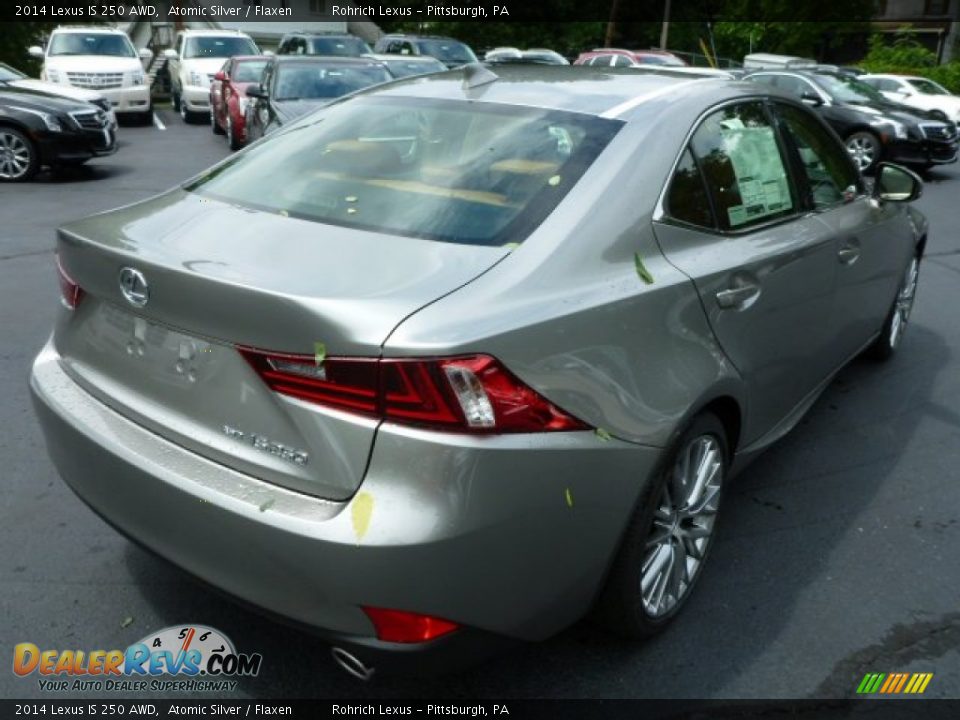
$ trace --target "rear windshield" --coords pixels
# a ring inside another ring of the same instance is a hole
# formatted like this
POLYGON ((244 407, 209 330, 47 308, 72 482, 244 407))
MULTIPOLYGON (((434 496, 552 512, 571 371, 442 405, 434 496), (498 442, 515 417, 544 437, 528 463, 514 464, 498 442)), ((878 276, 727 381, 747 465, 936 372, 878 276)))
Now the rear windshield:
POLYGON ((400 78, 437 72, 442 72, 447 70, 446 66, 438 60, 430 62, 402 60, 398 60, 390 59, 385 62, 391 74, 396 78, 400 78))
POLYGON ((360 66, 333 65, 327 66, 317 63, 292 64, 282 63, 278 67, 274 100, 281 101, 308 99, 333 99, 366 87, 393 79, 386 68, 380 65, 360 66))
POLYGON ((469 47, 460 42, 449 40, 431 40, 419 40, 418 43, 421 53, 435 57, 447 64, 464 64, 477 62, 477 58, 469 47))
POLYGON ((325 223, 464 244, 495 245, 521 242, 551 212, 622 126, 620 121, 564 112, 490 104, 389 97, 359 97, 330 107, 258 144, 190 184, 185 189, 239 205, 325 223))
POLYGON ((186 39, 183 57, 187 59, 192 58, 225 58, 240 55, 253 55, 258 54, 258 49, 251 39, 241 37, 194 36, 186 39))
POLYGON ((358 38, 344 37, 336 38, 315 38, 310 41, 311 47, 311 54, 316 55, 345 56, 358 56, 372 52, 369 46, 363 41, 358 38))
POLYGON ((50 41, 48 56, 91 55, 126 57, 138 57, 127 36, 113 33, 70 33, 54 34, 50 41))
POLYGON ((233 80, 236 82, 258 82, 268 61, 263 61, 244 61, 238 62, 234 74, 233 80))

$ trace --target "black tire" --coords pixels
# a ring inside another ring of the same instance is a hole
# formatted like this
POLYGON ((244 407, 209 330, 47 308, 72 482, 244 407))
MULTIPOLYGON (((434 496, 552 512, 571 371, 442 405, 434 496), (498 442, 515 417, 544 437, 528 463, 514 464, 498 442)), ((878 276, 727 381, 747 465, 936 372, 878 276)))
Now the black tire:
POLYGON ((180 113, 180 97, 176 92, 172 92, 171 97, 171 102, 174 112, 180 113))
POLYGON ((211 107, 210 116, 210 123, 213 134, 218 135, 224 135, 225 131, 218 123, 216 119, 216 115, 211 107))
POLYGON ((719 506, 729 464, 729 447, 724 426, 714 414, 704 413, 695 418, 664 458, 665 462, 643 491, 626 529, 595 611, 595 618, 616 634, 635 639, 647 638, 663 630, 684 607, 706 563, 716 530, 716 510, 719 506), (675 472, 684 455, 695 450, 699 441, 711 438, 715 444, 710 446, 719 457, 718 475, 709 532, 701 546, 695 546, 696 554, 687 554, 687 543, 699 541, 675 537, 685 521, 673 522, 674 532, 665 531, 665 521, 662 509, 662 499, 667 488, 674 487, 675 472), (687 583, 681 580, 674 604, 662 612, 651 612, 645 604, 643 585, 646 579, 644 565, 657 559, 657 553, 670 551, 683 544, 683 567, 688 568, 687 561, 694 560, 693 574, 687 578, 688 569, 682 571, 687 583), (649 549, 655 531, 668 539, 656 549, 649 549))
POLYGON ((844 138, 844 143, 849 153, 862 174, 871 173, 881 159, 882 151, 882 146, 878 137, 872 132, 865 130, 858 130, 844 138))
POLYGON ((152 102, 147 111, 141 114, 138 119, 141 126, 151 126, 153 123, 154 110, 152 102))
POLYGON ((40 162, 38 150, 32 140, 26 135, 17 129, 6 126, 0 126, 0 182, 25 182, 30 180, 36 175, 40 168, 40 162))
POLYGON ((902 342, 903 335, 906 330, 916 295, 920 262, 920 256, 914 256, 904 272, 893 302, 884 322, 881 333, 865 353, 869 359, 879 362, 886 362, 895 355, 902 342))

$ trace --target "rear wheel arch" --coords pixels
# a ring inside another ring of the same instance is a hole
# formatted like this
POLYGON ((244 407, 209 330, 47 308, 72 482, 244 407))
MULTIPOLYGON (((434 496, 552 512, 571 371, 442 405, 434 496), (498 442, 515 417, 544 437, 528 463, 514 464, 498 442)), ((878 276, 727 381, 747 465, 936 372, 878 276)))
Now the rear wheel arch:
POLYGON ((722 424, 726 432, 727 450, 731 457, 727 461, 731 461, 738 447, 742 425, 742 412, 740 404, 735 398, 729 395, 722 395, 711 400, 697 411, 694 416, 706 413, 710 413, 716 416, 722 424))

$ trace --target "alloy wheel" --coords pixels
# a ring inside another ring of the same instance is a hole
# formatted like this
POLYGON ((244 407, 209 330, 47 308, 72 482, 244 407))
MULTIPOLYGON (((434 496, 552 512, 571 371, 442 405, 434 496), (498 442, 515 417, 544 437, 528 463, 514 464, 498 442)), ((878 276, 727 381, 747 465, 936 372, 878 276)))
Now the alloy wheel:
POLYGON ((650 532, 646 540, 641 571, 641 595, 644 612, 650 617, 659 618, 669 613, 684 600, 701 568, 714 528, 723 478, 723 450, 714 435, 700 435, 691 440, 681 451, 661 492, 650 532))
POLYGON ((25 177, 31 168, 32 160, 32 150, 28 145, 18 134, 0 131, 0 178, 7 180, 16 180, 25 177))
POLYGON ((875 137, 867 132, 856 132, 846 139, 846 146, 849 153, 854 160, 861 172, 865 172, 872 168, 878 160, 879 154, 879 145, 875 137))
POLYGON ((914 257, 904 274, 903 280, 895 302, 888 338, 888 342, 891 349, 896 349, 902 338, 913 307, 918 283, 919 260, 914 257))

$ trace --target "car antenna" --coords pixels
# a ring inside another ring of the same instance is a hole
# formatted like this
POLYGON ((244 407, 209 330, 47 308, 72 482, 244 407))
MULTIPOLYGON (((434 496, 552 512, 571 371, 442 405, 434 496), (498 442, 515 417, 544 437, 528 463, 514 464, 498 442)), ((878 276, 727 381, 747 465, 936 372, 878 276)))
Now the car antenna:
POLYGON ((499 79, 499 76, 478 62, 463 65, 463 81, 462 86, 465 91, 471 89, 494 82, 499 79))

